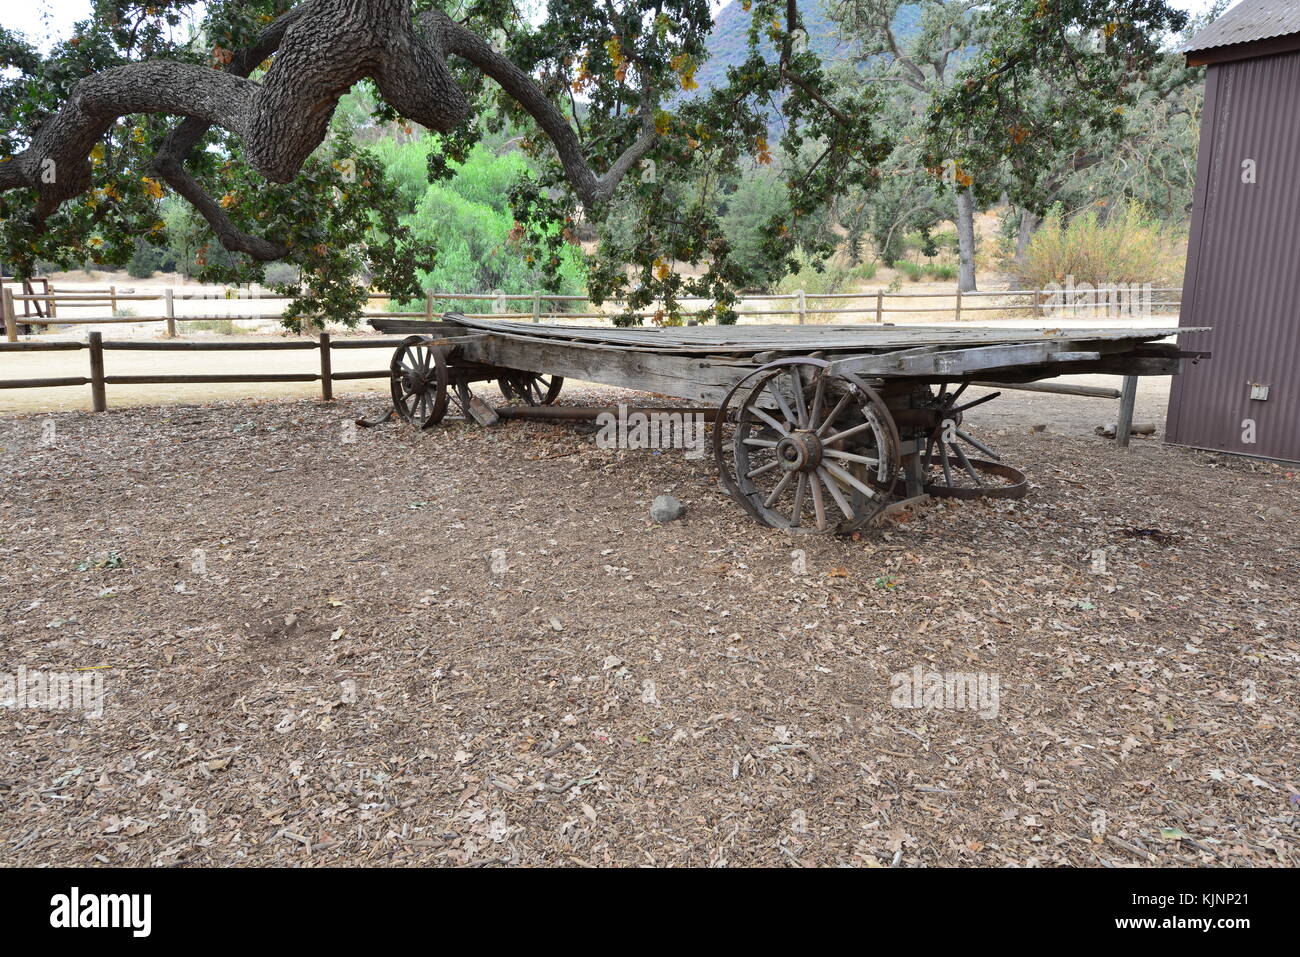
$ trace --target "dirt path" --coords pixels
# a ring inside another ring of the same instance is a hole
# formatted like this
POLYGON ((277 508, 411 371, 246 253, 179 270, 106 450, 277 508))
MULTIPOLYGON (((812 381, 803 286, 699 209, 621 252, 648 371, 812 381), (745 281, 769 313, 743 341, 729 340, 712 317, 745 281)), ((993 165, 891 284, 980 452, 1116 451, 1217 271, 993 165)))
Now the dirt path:
MULTIPOLYGON (((1023 502, 932 503, 855 541, 795 538, 753 525, 717 487, 710 463, 668 454, 602 451, 584 429, 514 422, 489 431, 453 424, 424 433, 393 427, 353 433, 346 424, 366 402, 273 401, 5 417, 0 439, 0 671, 96 669, 108 694, 102 718, 30 709, 5 713, 0 728, 0 844, 11 864, 419 864, 458 863, 822 865, 1053 864, 1300 865, 1296 793, 1300 578, 1300 482, 1285 468, 1138 442, 1127 455, 1091 435, 1028 432, 1028 418, 973 420, 976 433, 1029 475, 1034 487, 1023 502), (934 711, 908 708, 911 676, 971 676, 997 692, 934 711), (663 492, 686 502, 686 519, 662 527, 647 521, 649 500, 663 492)), ((1089 401, 1020 397, 1040 422, 1089 401)), ((630 397, 602 389, 569 397, 606 403, 630 397)))

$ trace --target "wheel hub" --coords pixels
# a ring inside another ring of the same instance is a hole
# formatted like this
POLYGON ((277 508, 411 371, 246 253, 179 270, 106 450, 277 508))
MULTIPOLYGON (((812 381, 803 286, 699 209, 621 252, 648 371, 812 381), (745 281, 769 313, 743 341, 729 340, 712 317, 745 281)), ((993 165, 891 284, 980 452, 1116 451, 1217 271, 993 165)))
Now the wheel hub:
POLYGON ((810 472, 815 470, 822 461, 822 443, 814 432, 801 430, 792 433, 778 442, 776 452, 781 468, 788 472, 810 472))

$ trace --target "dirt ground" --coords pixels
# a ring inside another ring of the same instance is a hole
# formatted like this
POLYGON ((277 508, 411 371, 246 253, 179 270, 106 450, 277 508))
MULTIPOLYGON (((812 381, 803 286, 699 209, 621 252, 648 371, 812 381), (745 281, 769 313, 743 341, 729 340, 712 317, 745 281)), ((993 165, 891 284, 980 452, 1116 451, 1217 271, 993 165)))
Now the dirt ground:
MULTIPOLYGON (((1300 785, 1294 729, 1300 696, 1300 481, 1290 468, 1136 441, 1127 454, 1068 421, 1103 421, 1093 400, 1017 395, 981 407, 974 432, 1031 477, 1023 502, 929 502, 854 541, 792 536, 753 525, 719 488, 710 459, 596 448, 589 428, 513 422, 488 430, 455 423, 422 433, 395 426, 353 431, 350 419, 381 407, 379 395, 335 403, 286 399, 0 417, 0 671, 96 669, 108 694, 102 717, 33 708, 0 711, 0 864, 215 864, 1038 865, 1300 865, 1300 785), (993 707, 904 708, 899 680, 931 672, 997 681, 993 707), (655 526, 646 509, 663 492, 686 503, 684 520, 655 526)), ((635 397, 605 389, 574 390, 567 400, 611 402, 635 397)))

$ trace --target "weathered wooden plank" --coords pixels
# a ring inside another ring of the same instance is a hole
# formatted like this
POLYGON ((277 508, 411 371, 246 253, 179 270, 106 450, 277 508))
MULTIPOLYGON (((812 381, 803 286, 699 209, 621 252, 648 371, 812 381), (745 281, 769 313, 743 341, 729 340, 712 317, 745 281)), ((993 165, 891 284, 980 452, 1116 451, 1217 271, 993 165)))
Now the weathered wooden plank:
POLYGON ((832 371, 887 377, 927 375, 959 376, 983 370, 1024 365, 1038 365, 1049 361, 1050 355, 1059 350, 1056 343, 1047 342, 984 346, 974 348, 939 351, 915 350, 871 356, 853 356, 831 361, 832 371))
POLYGON ((693 357, 650 354, 636 350, 595 348, 567 343, 553 343, 539 340, 527 341, 515 337, 491 336, 484 340, 464 346, 462 353, 469 360, 519 370, 555 375, 640 391, 659 393, 714 404, 722 400, 744 370, 713 364, 693 357))

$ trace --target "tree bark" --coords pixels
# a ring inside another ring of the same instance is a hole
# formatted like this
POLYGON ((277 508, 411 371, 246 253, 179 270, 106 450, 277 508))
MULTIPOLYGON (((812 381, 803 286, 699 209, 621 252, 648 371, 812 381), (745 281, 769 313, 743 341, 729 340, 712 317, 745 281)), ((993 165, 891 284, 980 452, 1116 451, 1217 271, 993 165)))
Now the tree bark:
POLYGON ((956 196, 956 221, 959 250, 959 290, 963 292, 976 291, 975 255, 974 210, 973 196, 969 188, 959 189, 956 196))
POLYGON ((1017 265, 1023 264, 1029 242, 1041 223, 1041 217, 1026 208, 1020 210, 1019 228, 1015 250, 1014 260, 1017 265))

